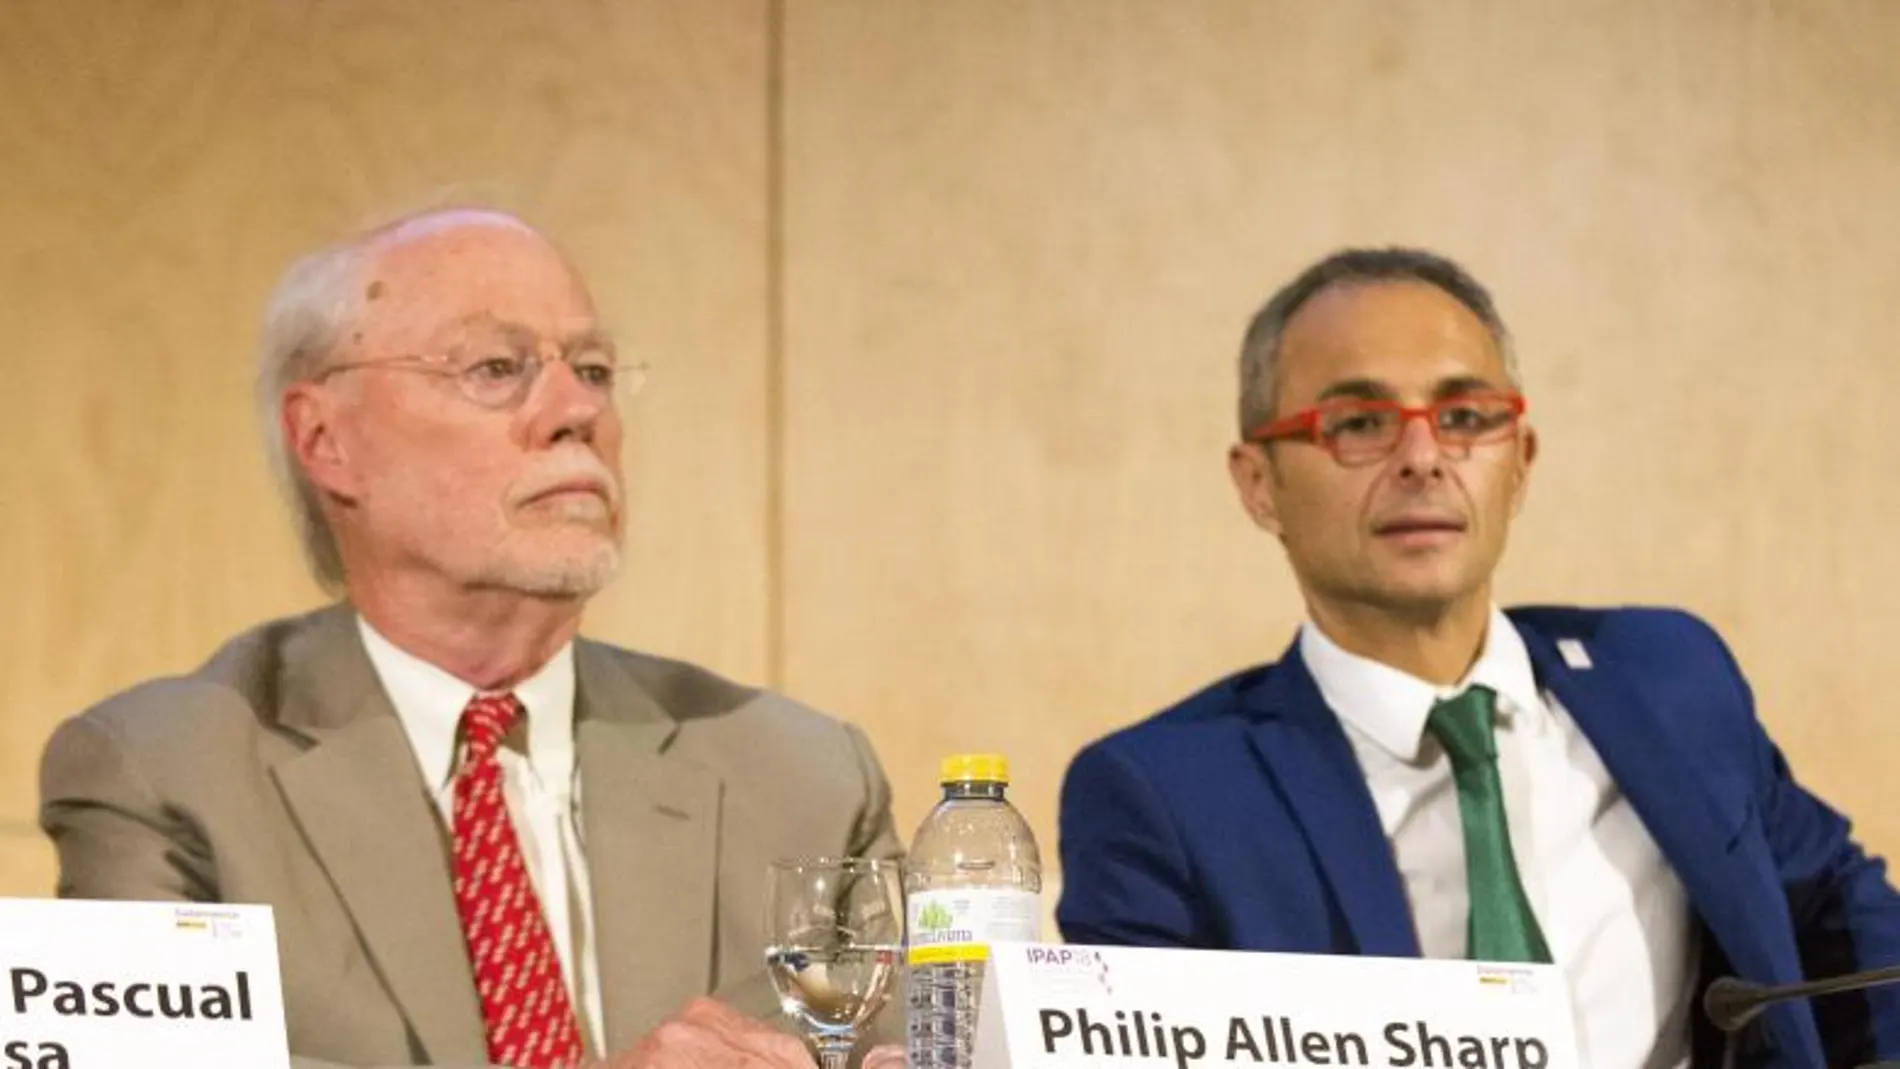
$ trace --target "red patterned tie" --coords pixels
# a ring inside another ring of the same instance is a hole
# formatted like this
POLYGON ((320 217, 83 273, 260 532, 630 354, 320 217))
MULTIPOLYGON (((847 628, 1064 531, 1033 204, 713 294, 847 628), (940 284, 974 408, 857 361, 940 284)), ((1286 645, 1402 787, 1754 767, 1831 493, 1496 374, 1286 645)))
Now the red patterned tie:
POLYGON ((524 710, 514 695, 476 695, 462 715, 466 754, 454 791, 454 891, 483 1012, 489 1058, 494 1064, 525 1069, 555 1069, 577 1065, 585 1051, 556 948, 525 864, 517 835, 506 810, 496 752, 502 738, 524 710))

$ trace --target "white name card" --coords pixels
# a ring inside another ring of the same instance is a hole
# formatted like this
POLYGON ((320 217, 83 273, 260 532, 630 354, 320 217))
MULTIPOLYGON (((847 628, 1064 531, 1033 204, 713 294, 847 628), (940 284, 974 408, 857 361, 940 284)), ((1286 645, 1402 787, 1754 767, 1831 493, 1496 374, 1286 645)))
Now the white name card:
POLYGON ((273 916, 266 906, 0 899, 0 1069, 203 1069, 223 1066, 262 1069, 287 1069, 289 1063, 273 916))
POLYGON ((1023 944, 993 945, 979 1013, 975 1069, 1195 1069, 1210 1066, 1373 1066, 1397 1069, 1571 1069, 1578 1065, 1570 999, 1560 970, 1548 965, 1500 965, 1455 961, 1023 944))

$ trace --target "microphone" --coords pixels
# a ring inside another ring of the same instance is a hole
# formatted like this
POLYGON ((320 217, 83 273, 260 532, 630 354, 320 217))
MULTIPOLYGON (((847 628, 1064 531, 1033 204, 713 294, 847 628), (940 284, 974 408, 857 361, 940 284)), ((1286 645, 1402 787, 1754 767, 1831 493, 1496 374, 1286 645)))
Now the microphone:
POLYGON ((1858 990, 1900 982, 1900 966, 1891 966, 1812 981, 1771 986, 1731 977, 1722 977, 1711 983, 1703 999, 1704 1010, 1713 1025, 1721 1032, 1731 1034, 1746 1026, 1770 1006, 1784 1002, 1858 990))
MULTIPOLYGON (((1780 985, 1765 985, 1731 976, 1719 978, 1711 983, 1704 996, 1703 1008, 1710 1021, 1726 1038, 1723 1047, 1722 1066, 1727 1069, 1734 1067, 1737 1053, 1734 1034, 1753 1022, 1764 1010, 1779 1003, 1881 986, 1900 981, 1900 966, 1889 966, 1825 979, 1780 985)), ((1900 1069, 1900 1063, 1882 1061, 1861 1069, 1900 1069)))

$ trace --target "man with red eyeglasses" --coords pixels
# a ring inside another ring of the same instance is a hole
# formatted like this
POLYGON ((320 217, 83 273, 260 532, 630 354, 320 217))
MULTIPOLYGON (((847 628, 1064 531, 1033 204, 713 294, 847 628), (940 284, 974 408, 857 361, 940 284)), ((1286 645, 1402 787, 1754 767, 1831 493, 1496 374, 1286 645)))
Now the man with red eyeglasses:
MULTIPOLYGON (((1069 768, 1061 800, 1062 934, 1072 942, 1556 963, 1569 980, 1584 1064, 1606 1069, 1700 1065, 1720 1048, 1699 1003, 1703 988, 1724 973, 1775 984, 1900 963, 1900 897, 1836 812, 1798 785, 1756 717, 1748 685, 1718 635, 1678 610, 1498 609, 1491 583, 1537 452, 1507 331, 1486 290, 1454 262, 1424 250, 1345 250, 1311 267, 1275 294, 1251 323, 1241 354, 1240 440, 1228 461, 1241 502, 1255 523, 1281 541, 1303 594, 1309 618, 1279 662, 1243 671, 1085 749, 1069 768)), ((1737 1048, 1748 1065, 1850 1065, 1900 1055, 1900 987, 1771 1008, 1737 1048)))

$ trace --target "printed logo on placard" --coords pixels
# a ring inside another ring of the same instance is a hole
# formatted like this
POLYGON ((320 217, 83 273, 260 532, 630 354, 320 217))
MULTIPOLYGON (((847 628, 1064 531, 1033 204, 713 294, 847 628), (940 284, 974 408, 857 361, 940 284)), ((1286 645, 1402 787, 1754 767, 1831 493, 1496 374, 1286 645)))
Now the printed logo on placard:
POLYGON ((214 938, 239 939, 244 936, 244 926, 239 916, 233 911, 199 907, 179 907, 174 912, 174 927, 180 931, 203 932, 214 938))
POLYGON ((1074 994, 1092 994, 1113 995, 1114 991, 1106 958, 1096 950, 1058 946, 1030 946, 1023 948, 1027 963, 1034 969, 1040 982, 1047 983, 1051 989, 1074 994))
POLYGON ((1509 994, 1536 994, 1540 989, 1536 974, 1529 969, 1487 963, 1477 967, 1478 984, 1481 988, 1497 990, 1509 994))

